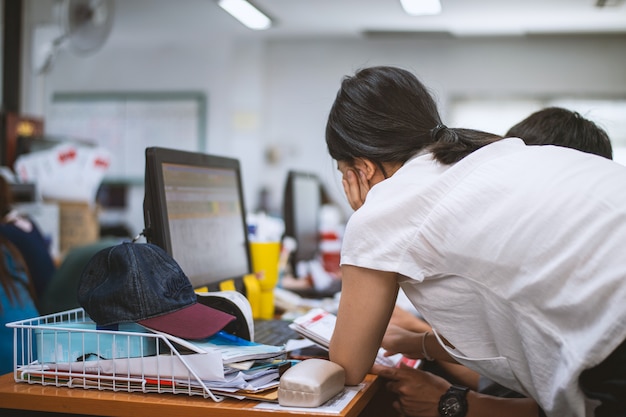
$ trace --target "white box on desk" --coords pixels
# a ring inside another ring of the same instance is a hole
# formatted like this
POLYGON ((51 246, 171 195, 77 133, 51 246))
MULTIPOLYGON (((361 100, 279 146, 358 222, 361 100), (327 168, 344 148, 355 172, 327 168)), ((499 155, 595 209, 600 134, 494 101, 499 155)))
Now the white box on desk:
POLYGON ((150 331, 135 323, 123 323, 119 325, 118 331, 96 331, 96 324, 91 322, 72 323, 66 322, 39 325, 34 330, 38 362, 43 363, 54 363, 83 361, 151 356, 156 354, 157 338, 144 336, 150 331), (136 335, 127 333, 137 333, 136 335))

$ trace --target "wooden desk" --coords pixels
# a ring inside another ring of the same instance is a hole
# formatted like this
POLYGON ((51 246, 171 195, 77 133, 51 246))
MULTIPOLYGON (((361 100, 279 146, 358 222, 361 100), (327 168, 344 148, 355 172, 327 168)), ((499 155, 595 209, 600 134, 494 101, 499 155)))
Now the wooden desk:
MULTIPOLYGON (((183 394, 150 394, 104 391, 91 389, 44 386, 39 384, 15 383, 13 373, 0 376, 0 408, 50 412, 71 414, 100 415, 119 417, 153 417, 157 416, 222 417, 257 415, 270 415, 274 417, 286 417, 296 415, 308 415, 329 416, 329 414, 315 413, 314 409, 305 413, 253 409, 258 401, 227 399, 221 402, 215 402, 208 398, 183 394)), ((379 388, 379 381, 375 375, 368 375, 364 381, 365 386, 340 414, 332 414, 332 416, 355 417, 363 410, 379 388)))

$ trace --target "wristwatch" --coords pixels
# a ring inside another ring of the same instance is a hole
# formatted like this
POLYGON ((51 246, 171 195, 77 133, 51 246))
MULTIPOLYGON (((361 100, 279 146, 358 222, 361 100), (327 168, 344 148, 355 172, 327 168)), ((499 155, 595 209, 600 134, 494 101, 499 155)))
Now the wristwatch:
POLYGON ((469 388, 456 385, 453 385, 441 396, 438 407, 439 416, 444 417, 465 417, 467 413, 468 407, 466 398, 469 388))

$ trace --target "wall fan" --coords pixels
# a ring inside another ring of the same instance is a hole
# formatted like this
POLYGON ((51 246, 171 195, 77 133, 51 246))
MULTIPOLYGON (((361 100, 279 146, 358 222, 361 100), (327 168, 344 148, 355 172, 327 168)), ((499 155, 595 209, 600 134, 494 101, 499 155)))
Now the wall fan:
POLYGON ((35 32, 34 64, 38 73, 44 73, 50 70, 59 51, 65 47, 78 56, 87 56, 99 50, 105 43, 112 29, 114 13, 114 0, 63 0, 57 4, 55 9, 58 23, 53 29, 45 28, 35 32))

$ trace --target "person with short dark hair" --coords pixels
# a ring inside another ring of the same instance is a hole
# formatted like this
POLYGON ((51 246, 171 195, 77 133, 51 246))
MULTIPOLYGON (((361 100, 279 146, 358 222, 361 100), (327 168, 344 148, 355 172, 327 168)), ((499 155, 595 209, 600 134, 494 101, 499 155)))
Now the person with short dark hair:
MULTIPOLYGON (((620 393, 626 379, 626 282, 622 257, 626 241, 626 168, 607 159, 559 146, 527 146, 522 140, 469 129, 447 127, 440 118, 436 104, 425 86, 411 72, 391 66, 365 68, 344 79, 329 114, 326 130, 326 145, 343 177, 344 192, 354 211, 347 224, 341 254, 342 293, 329 352, 331 360, 345 367, 347 385, 358 384, 372 367, 401 287, 432 328, 413 342, 413 358, 456 361, 504 386, 528 397, 523 415, 576 416, 617 416, 626 413, 626 398, 620 393)), ((422 372, 423 400, 401 404, 403 414, 452 416, 501 415, 498 398, 486 399, 422 372)))
POLYGON ((519 137, 528 145, 556 145, 566 147, 612 159, 613 153, 611 141, 606 131, 590 120, 586 119, 577 112, 558 107, 548 107, 535 112, 509 129, 504 137, 519 137))

